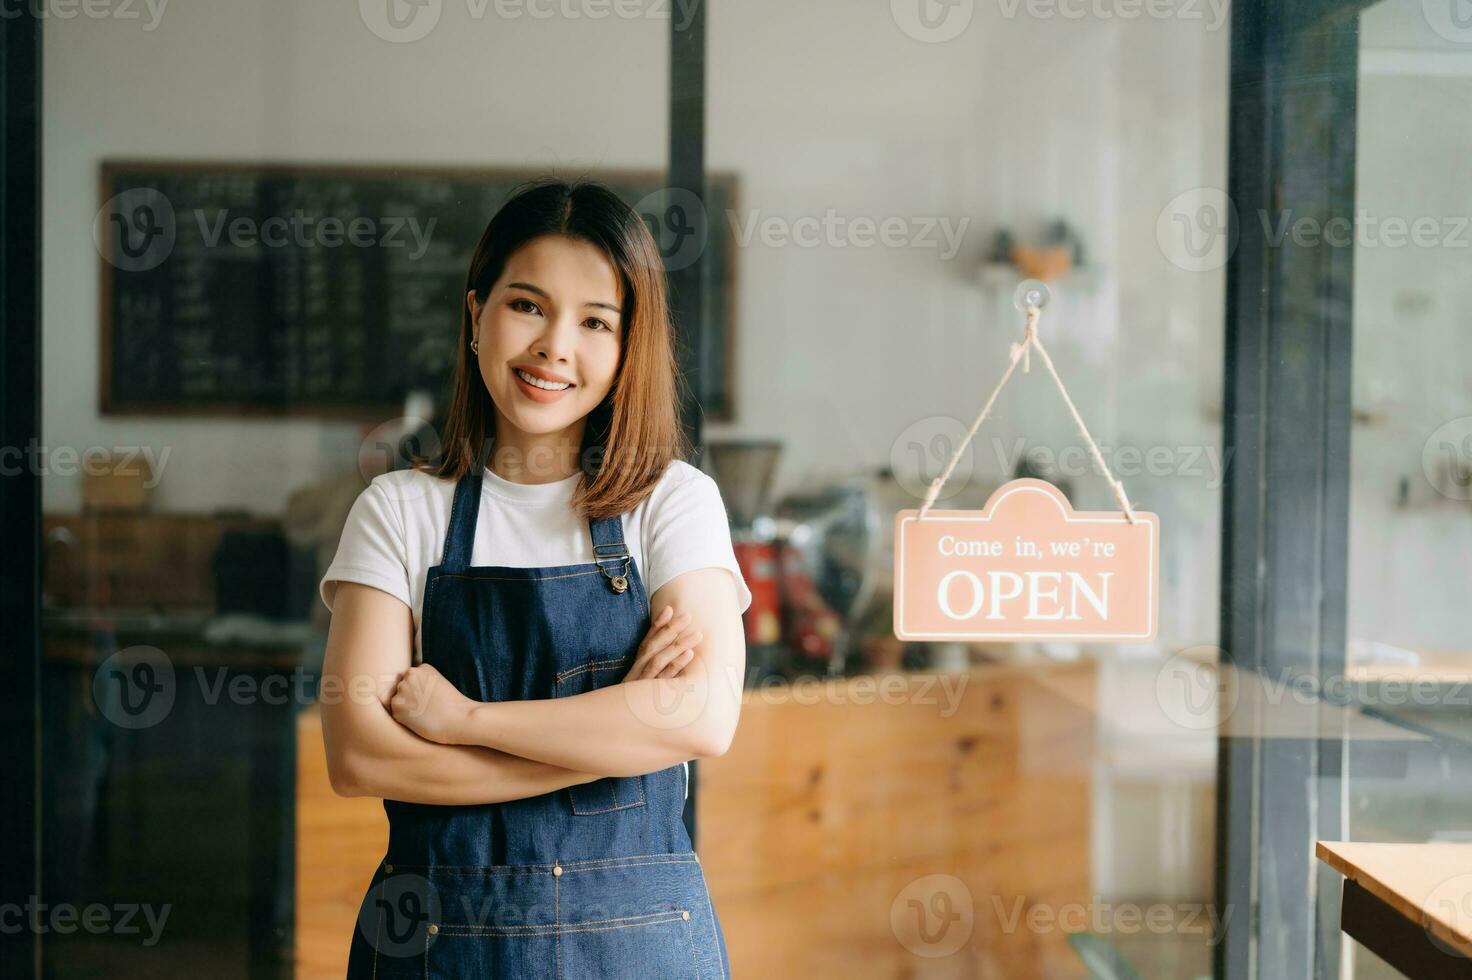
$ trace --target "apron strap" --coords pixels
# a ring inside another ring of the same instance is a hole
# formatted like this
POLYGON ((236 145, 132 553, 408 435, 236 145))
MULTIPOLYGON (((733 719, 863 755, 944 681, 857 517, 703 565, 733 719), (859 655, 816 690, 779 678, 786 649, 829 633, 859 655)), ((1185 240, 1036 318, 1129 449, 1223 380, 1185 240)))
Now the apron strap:
POLYGON ((622 516, 616 516, 601 518, 590 518, 589 523, 595 561, 606 578, 615 585, 617 591, 624 591, 618 586, 627 581, 628 569, 631 562, 631 554, 624 543, 622 516))
POLYGON ((479 472, 467 472, 456 485, 441 564, 447 568, 462 569, 469 567, 472 555, 482 489, 482 478, 479 472))

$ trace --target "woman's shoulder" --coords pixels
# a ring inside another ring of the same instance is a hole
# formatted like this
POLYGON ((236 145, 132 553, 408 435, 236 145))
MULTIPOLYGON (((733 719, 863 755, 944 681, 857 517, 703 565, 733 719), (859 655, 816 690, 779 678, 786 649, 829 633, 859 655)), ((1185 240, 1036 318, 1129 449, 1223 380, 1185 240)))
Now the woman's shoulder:
POLYGON ((714 480, 700 468, 682 459, 675 459, 668 464, 641 505, 647 509, 658 509, 669 499, 718 493, 714 480))
POLYGON ((454 492, 455 481, 435 475, 425 470, 407 468, 386 472, 375 476, 370 480, 360 496, 365 505, 377 509, 392 510, 405 519, 428 513, 436 513, 448 506, 454 492))
POLYGON ((681 459, 670 461, 651 491, 635 509, 646 523, 646 528, 657 532, 659 528, 694 520, 726 519, 724 504, 717 482, 699 467, 681 459))
POLYGON ((668 464, 657 485, 666 486, 681 486, 693 481, 711 481, 711 477, 696 466, 683 459, 674 459, 668 464))

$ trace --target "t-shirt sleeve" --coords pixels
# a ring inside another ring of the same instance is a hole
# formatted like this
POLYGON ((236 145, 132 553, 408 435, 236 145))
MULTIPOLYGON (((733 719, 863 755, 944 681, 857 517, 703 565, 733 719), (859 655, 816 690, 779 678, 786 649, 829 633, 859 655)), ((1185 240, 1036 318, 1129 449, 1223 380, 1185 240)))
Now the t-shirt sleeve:
POLYGON ((356 582, 376 588, 395 596, 412 607, 412 599, 407 562, 406 538, 401 515, 390 498, 374 481, 361 492, 348 513, 334 558, 326 572, 320 586, 321 599, 331 610, 337 582, 356 582))
POLYGON ((688 476, 651 502, 644 568, 647 590, 651 596, 662 586, 685 572, 708 567, 726 568, 731 572, 737 589, 739 611, 745 612, 753 599, 735 557, 727 513, 716 482, 702 471, 691 467, 688 476))

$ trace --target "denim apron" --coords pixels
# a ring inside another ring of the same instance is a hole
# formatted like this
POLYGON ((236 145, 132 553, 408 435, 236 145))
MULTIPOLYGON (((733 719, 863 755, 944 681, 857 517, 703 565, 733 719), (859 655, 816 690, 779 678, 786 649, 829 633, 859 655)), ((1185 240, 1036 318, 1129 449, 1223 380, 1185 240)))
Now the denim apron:
MULTIPOLYGON (((729 978, 724 937, 682 818, 686 774, 682 764, 646 775, 606 778, 526 799, 488 805, 445 806, 383 801, 390 825, 388 852, 376 870, 360 909, 350 952, 348 977, 489 978, 729 978)), ((442 563, 428 570, 422 612, 422 655, 463 693, 480 702, 566 697, 621 682, 650 626, 648 602, 636 563, 624 544, 621 516, 590 520, 593 563, 532 568, 469 565, 481 501, 482 475, 465 475, 456 486, 442 563)))

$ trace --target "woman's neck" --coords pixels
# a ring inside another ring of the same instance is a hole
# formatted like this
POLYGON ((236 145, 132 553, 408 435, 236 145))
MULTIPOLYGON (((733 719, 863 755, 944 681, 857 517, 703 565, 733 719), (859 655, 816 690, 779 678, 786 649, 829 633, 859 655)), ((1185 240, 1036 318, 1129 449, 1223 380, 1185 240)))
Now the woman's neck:
POLYGON ((531 434, 518 429, 502 419, 498 419, 497 431, 487 465, 494 474, 510 482, 526 484, 544 484, 566 479, 581 470, 580 452, 585 420, 581 419, 573 425, 559 432, 531 434))

